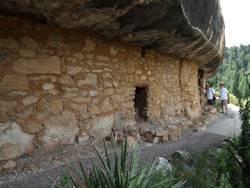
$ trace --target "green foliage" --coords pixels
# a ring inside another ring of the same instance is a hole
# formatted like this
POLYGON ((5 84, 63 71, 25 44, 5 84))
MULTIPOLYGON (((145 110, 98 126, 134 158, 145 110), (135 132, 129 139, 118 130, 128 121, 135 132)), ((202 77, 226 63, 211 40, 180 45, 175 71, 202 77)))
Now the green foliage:
POLYGON ((230 102, 229 100, 230 103, 235 105, 239 105, 239 99, 238 101, 237 97, 230 93, 229 96, 230 102))
POLYGON ((213 78, 212 78, 208 81, 210 82, 219 89, 218 87, 221 82, 225 83, 226 88, 235 96, 239 99, 246 99, 249 97, 250 93, 249 87, 250 85, 250 44, 249 46, 245 46, 241 45, 240 47, 236 47, 226 48, 225 53, 224 59, 222 64, 219 68, 218 71, 213 78))
POLYGON ((186 164, 182 161, 174 161, 174 176, 180 180, 182 179, 186 179, 185 187, 191 187, 214 188, 222 188, 228 187, 226 188, 237 187, 237 188, 244 187, 248 187, 244 185, 244 177, 242 165, 239 159, 239 155, 238 151, 239 145, 239 139, 234 138, 234 139, 228 141, 226 145, 220 148, 214 148, 207 151, 201 154, 199 154, 193 157, 193 161, 189 164, 186 164))
POLYGON ((245 107, 241 109, 241 117, 242 123, 241 127, 242 131, 240 139, 239 152, 240 156, 241 156, 243 161, 244 177, 245 184, 249 186, 250 188, 250 101, 248 101, 245 106, 245 107))
POLYGON ((85 171, 82 163, 80 163, 81 175, 77 174, 77 171, 73 170, 69 172, 69 176, 71 181, 76 188, 81 188, 85 187, 90 188, 146 188, 165 188, 169 187, 174 188, 179 188, 183 186, 183 181, 178 182, 172 177, 170 173, 164 173, 161 171, 156 169, 155 163, 150 166, 144 166, 140 169, 138 165, 139 157, 139 150, 134 150, 130 156, 128 150, 127 140, 125 140, 119 153, 115 143, 113 141, 115 151, 113 155, 109 155, 107 151, 105 142, 104 141, 105 156, 101 156, 95 147, 98 158, 102 165, 102 168, 92 163, 92 168, 89 173, 85 171))

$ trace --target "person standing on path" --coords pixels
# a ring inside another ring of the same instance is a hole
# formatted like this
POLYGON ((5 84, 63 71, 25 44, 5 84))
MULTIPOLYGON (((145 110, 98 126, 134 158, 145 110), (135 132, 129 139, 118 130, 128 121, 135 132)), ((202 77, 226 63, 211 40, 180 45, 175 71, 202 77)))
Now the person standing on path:
POLYGON ((225 108, 225 112, 227 115, 228 111, 228 107, 227 106, 229 102, 229 94, 227 89, 225 88, 223 83, 221 83, 220 86, 220 101, 221 105, 222 113, 224 113, 224 106, 225 108))
POLYGON ((215 101, 215 91, 210 83, 209 85, 208 83, 207 93, 206 91, 207 97, 208 106, 209 105, 214 105, 215 101))

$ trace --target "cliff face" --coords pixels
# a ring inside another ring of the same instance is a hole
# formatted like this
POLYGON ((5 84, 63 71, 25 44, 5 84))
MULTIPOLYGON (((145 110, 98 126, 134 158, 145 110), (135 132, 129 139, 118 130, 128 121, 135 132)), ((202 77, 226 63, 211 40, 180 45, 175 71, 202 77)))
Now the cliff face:
POLYGON ((223 18, 221 14, 219 0, 125 0, 42 0, 44 1, 32 0, 23 1, 15 0, 0 0, 1 5, 0 9, 5 12, 13 14, 22 14, 34 17, 38 20, 51 24, 55 24, 61 27, 68 28, 74 28, 96 33, 109 39, 118 39, 138 45, 146 49, 152 49, 165 54, 172 54, 181 58, 188 58, 197 59, 201 65, 201 69, 208 71, 214 71, 217 67, 222 58, 224 49, 224 25, 223 18))
POLYGON ((13 159, 25 153, 31 153, 36 147, 42 145, 45 150, 49 150, 60 145, 73 144, 75 140, 83 144, 93 138, 97 140, 112 134, 124 135, 125 129, 130 128, 130 138, 136 142, 142 139, 153 143, 172 141, 178 139, 183 129, 193 124, 201 116, 201 101, 203 95, 204 74, 215 71, 222 58, 224 46, 224 26, 218 0, 97 0, 0 0, 0 160, 13 159), (153 136, 148 139, 143 129, 148 126, 153 136), (142 129, 138 125, 142 122, 142 129))

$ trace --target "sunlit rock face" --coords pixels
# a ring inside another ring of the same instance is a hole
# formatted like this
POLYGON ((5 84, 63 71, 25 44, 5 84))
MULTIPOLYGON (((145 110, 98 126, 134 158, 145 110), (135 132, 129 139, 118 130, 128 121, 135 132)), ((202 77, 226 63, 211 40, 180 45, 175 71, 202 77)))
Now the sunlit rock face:
POLYGON ((223 18, 221 14, 219 0, 179 0, 112 0, 108 1, 104 0, 58 0, 52 1, 48 0, 40 1, 36 1, 0 0, 1 5, 0 9, 8 12, 20 14, 31 15, 41 21, 51 24, 55 24, 65 28, 75 28, 96 33, 110 39, 118 38, 124 41, 139 45, 147 49, 153 49, 163 53, 176 55, 180 57, 196 58, 202 62, 204 68, 215 69, 222 58, 224 46, 224 25, 223 18))

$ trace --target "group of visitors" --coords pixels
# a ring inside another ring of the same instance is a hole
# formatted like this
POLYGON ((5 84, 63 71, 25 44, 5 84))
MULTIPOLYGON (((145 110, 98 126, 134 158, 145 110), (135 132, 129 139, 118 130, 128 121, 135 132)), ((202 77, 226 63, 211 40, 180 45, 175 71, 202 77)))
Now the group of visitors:
MULTIPOLYGON (((227 105, 229 104, 229 93, 227 89, 225 88, 223 83, 221 83, 220 86, 220 93, 219 98, 222 111, 222 113, 228 114, 226 113, 228 113, 228 109, 227 105)), ((215 91, 212 86, 212 84, 208 84, 206 88, 206 94, 208 105, 214 105, 216 101, 216 96, 217 98, 215 91)))

